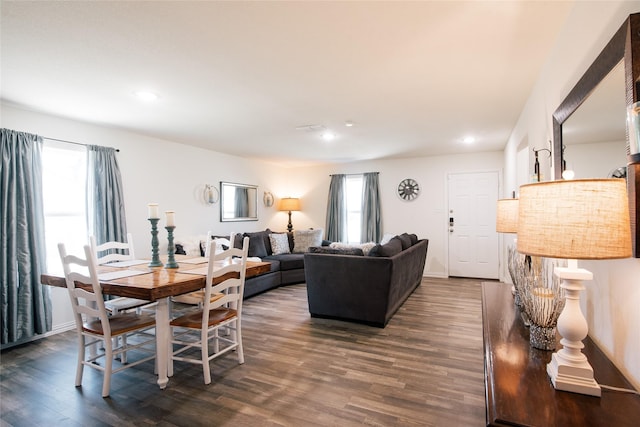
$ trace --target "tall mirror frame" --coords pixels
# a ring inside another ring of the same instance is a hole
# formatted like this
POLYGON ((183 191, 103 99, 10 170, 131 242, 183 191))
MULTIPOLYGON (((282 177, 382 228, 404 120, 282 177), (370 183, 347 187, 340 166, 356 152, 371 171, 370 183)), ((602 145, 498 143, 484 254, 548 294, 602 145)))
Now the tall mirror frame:
MULTIPOLYGON (((640 100, 640 13, 630 15, 553 114, 553 158, 555 179, 562 179, 563 149, 562 125, 590 95, 598 85, 620 62, 624 60, 626 104, 628 106, 640 100)), ((633 256, 640 259, 640 154, 631 155, 629 137, 627 128, 626 151, 628 165, 627 170, 627 182, 632 232, 633 256)))

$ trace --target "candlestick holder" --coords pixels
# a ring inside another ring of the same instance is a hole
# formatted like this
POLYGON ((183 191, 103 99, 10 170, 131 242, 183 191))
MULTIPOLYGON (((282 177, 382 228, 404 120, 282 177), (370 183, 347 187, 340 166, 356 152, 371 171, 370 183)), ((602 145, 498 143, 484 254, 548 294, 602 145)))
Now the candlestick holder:
POLYGON ((158 233, 157 224, 160 218, 149 218, 151 225, 151 233, 152 237, 151 241, 152 251, 152 259, 148 266, 151 267, 160 267, 164 265, 159 258, 159 251, 158 244, 159 246, 158 237, 158 233))
POLYGON ((168 260, 164 268, 170 268, 170 269, 179 267, 178 263, 175 260, 174 253, 175 255, 175 248, 173 239, 173 231, 175 228, 175 226, 165 226, 168 233, 168 260))
POLYGON ((149 218, 149 222, 151 223, 151 262, 149 263, 149 267, 162 267, 162 263, 160 259, 158 248, 158 222, 161 218, 149 218))

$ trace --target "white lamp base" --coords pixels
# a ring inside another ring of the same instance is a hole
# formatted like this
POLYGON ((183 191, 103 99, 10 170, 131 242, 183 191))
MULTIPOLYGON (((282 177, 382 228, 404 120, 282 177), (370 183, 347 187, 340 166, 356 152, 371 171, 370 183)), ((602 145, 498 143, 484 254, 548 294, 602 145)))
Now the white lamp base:
POLYGON ((566 268, 556 267, 553 273, 562 280, 561 286, 565 291, 565 306, 558 319, 557 329, 562 338, 560 342, 564 347, 552 355, 552 360, 547 366, 547 372, 553 384, 556 389, 600 397, 601 389, 594 379, 593 370, 586 357, 581 351, 584 346, 582 340, 588 335, 588 326, 580 307, 580 293, 584 288, 582 280, 592 280, 593 276, 588 270, 578 269, 574 262, 572 267, 566 268))
POLYGON ((560 360, 558 353, 553 353, 551 362, 547 366, 547 372, 555 389, 599 397, 601 396, 601 388, 594 379, 593 374, 593 370, 589 363, 585 359, 584 363, 572 366, 567 364, 560 360))

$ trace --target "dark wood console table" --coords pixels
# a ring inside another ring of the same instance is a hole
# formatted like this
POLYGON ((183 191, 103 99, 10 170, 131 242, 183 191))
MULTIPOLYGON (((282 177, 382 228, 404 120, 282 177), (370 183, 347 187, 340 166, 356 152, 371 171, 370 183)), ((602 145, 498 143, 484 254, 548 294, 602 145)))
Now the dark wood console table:
MULTIPOLYGON (((487 282, 482 284, 483 324, 485 367, 486 412, 487 426, 536 426, 540 427, 563 426, 640 426, 640 396, 632 394, 603 389, 601 398, 555 390, 546 372, 546 364, 550 361, 552 352, 533 349, 529 343, 529 331, 520 318, 520 312, 514 304, 510 285, 496 282, 487 282)), ((584 352, 593 368, 596 381, 601 384, 628 389, 634 388, 592 341, 587 336, 584 352)))

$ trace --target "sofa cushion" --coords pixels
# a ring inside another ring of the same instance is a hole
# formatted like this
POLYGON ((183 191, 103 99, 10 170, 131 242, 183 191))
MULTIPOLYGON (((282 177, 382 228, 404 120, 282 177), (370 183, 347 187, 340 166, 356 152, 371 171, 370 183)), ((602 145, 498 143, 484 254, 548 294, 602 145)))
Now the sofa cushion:
POLYGON ((321 246, 322 242, 323 230, 321 229, 313 229, 309 230, 293 230, 294 242, 294 246, 293 253, 301 253, 308 252, 309 247, 316 246, 321 246))
POLYGON ((407 233, 404 233, 397 236, 397 237, 401 242, 402 250, 405 250, 412 246, 411 238, 410 237, 407 233))
POLYGON ((402 250, 402 245, 401 241, 398 237, 394 237, 387 243, 383 245, 377 245, 369 252, 369 256, 390 257, 399 254, 402 250))
POLYGON ((417 235, 412 233, 413 234, 409 234, 409 236, 411 240, 411 244, 412 246, 416 244, 417 243, 419 239, 418 239, 417 235))
POLYGON ((318 247, 310 247, 308 252, 315 253, 333 254, 346 255, 358 255, 363 256, 364 254, 363 249, 356 247, 333 247, 322 246, 318 247))
POLYGON ((290 253, 289 240, 287 234, 283 233, 273 233, 269 235, 270 244, 272 251, 272 255, 277 255, 290 253))
POLYGON ((275 260, 279 262, 281 271, 299 269, 304 269, 304 254, 282 254, 280 255, 272 255, 265 258, 264 261, 272 262, 275 260))
POLYGON ((240 235, 236 235, 234 246, 237 247, 241 247, 243 237, 250 237, 248 256, 251 257, 257 257, 261 258, 271 254, 271 246, 269 240, 269 235, 271 232, 268 228, 264 231, 254 232, 247 232, 240 235))
POLYGON ((268 256, 267 251, 264 239, 262 235, 258 233, 244 233, 244 237, 249 237, 249 242, 248 257, 257 257, 262 258, 268 256))

